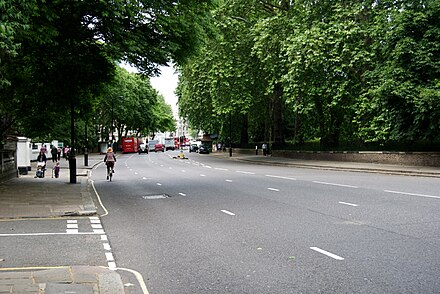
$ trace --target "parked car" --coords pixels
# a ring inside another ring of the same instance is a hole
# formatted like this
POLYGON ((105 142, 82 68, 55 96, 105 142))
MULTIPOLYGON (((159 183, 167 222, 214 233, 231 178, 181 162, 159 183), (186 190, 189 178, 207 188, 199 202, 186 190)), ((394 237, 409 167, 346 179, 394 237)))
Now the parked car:
POLYGON ((160 143, 156 143, 158 144, 155 144, 154 148, 155 152, 162 151, 160 152, 164 152, 164 145, 160 143))
POLYGON ((199 151, 198 149, 199 154, 209 154, 210 150, 209 152, 209 146, 208 146, 204 144, 202 144, 201 146, 200 144, 199 151))
POLYGON ((189 152, 198 152, 199 149, 198 144, 194 143, 192 144, 191 144, 189 148, 189 152))
POLYGON ((141 144, 140 144, 138 152, 139 154, 143 153, 147 153, 148 154, 149 149, 147 144, 143 143, 141 144))
POLYGON ((155 151, 155 145, 160 142, 157 140, 149 140, 148 143, 148 148, 150 152, 155 151))

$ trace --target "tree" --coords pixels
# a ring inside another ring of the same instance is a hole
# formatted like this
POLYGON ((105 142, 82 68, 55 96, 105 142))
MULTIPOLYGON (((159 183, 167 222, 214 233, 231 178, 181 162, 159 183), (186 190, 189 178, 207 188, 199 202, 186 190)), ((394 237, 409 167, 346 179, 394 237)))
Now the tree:
POLYGON ((383 1, 377 7, 378 12, 375 17, 374 29, 374 44, 375 61, 373 69, 368 74, 368 89, 359 101, 358 106, 358 122, 360 129, 360 135, 365 141, 383 143, 396 141, 411 142, 426 140, 431 142, 440 140, 440 46, 440 29, 438 25, 440 21, 440 4, 436 1, 427 0, 425 1, 383 1))
MULTIPOLYGON (((58 110, 74 109, 83 104, 88 104, 86 92, 92 91, 111 78, 114 73, 116 61, 125 60, 139 68, 142 73, 147 75, 157 73, 157 66, 172 59, 175 63, 183 62, 197 45, 198 33, 202 30, 204 18, 210 4, 210 0, 200 1, 191 0, 170 2, 165 0, 151 1, 112 1, 111 5, 105 1, 70 1, 62 0, 48 1, 37 0, 29 9, 23 0, 7 0, 0 8, 5 9, 15 9, 11 19, 18 20, 19 25, 13 26, 13 34, 6 39, 15 45, 8 50, 15 53, 1 65, 2 80, 10 81, 10 85, 2 89, 0 96, 3 114, 11 113, 10 124, 1 126, 3 130, 9 129, 12 123, 23 116, 33 116, 41 112, 40 122, 45 122, 47 117, 52 117, 44 110, 54 108, 58 110), (42 100, 51 105, 44 107, 40 107, 42 100)), ((23 126, 21 132, 26 134, 29 126, 23 126)))

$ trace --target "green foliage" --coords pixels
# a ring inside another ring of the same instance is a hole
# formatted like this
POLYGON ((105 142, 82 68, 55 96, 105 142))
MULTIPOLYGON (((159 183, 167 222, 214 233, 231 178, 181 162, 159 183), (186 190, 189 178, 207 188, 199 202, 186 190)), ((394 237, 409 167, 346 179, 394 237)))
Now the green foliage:
POLYGON ((227 138, 228 114, 233 113, 235 118, 245 114, 247 119, 235 120, 234 132, 243 134, 244 128, 254 141, 268 140, 275 143, 283 143, 283 136, 296 145, 318 138, 322 149, 336 149, 340 146, 355 146, 359 148, 375 142, 384 146, 393 145, 393 142, 438 142, 440 137, 440 93, 439 89, 440 57, 440 3, 434 0, 370 1, 265 1, 223 0, 213 12, 216 32, 215 38, 207 38, 199 54, 181 67, 181 76, 178 94, 180 113, 188 119, 192 126, 210 132, 215 132, 219 125, 222 138, 227 138))
MULTIPOLYGON (((36 0, 27 1, 15 0, 2 0, 0 4, 1 13, 0 32, 0 100, 1 136, 13 129, 25 135, 35 135, 51 128, 56 110, 66 114, 74 106, 78 115, 86 115, 97 92, 109 82, 114 74, 116 62, 124 60, 137 67, 145 75, 157 74, 157 67, 171 60, 177 63, 183 62, 198 46, 199 34, 205 25, 206 14, 211 4, 209 0, 200 1, 192 0, 173 2, 165 0, 150 1, 146 0, 85 1, 56 0, 52 1, 36 0), (31 124, 36 121, 40 124, 31 124)), ((147 105, 131 100, 130 108, 151 112, 147 105)), ((122 124, 135 128, 133 121, 123 121, 122 124)), ((148 125, 146 121, 138 122, 141 125, 148 125)))

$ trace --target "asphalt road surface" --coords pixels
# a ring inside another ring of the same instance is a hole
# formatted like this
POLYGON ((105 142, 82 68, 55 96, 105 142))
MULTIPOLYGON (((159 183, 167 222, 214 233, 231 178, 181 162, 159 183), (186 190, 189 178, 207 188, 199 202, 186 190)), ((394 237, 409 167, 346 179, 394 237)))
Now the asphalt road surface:
POLYGON ((309 169, 261 165, 230 160, 209 155, 187 154, 188 159, 175 159, 177 152, 119 155, 112 183, 105 179, 105 165, 99 165, 93 172, 94 186, 103 205, 101 221, 109 240, 116 268, 130 269, 144 279, 145 286, 143 290, 137 285, 128 288, 128 292, 157 294, 176 293, 440 293, 440 280, 438 275, 440 268, 440 184, 438 179, 309 169))

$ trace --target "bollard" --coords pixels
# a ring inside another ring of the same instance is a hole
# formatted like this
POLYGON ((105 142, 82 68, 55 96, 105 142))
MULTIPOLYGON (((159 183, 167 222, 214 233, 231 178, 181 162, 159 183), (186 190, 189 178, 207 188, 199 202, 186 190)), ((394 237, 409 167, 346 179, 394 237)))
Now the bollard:
POLYGON ((87 147, 85 148, 84 149, 84 166, 88 166, 88 151, 87 147))
POLYGON ((258 155, 258 146, 256 144, 255 148, 256 152, 256 155, 258 155))

